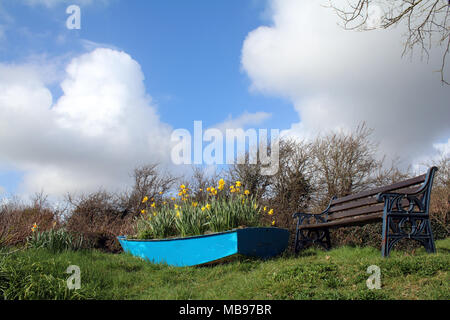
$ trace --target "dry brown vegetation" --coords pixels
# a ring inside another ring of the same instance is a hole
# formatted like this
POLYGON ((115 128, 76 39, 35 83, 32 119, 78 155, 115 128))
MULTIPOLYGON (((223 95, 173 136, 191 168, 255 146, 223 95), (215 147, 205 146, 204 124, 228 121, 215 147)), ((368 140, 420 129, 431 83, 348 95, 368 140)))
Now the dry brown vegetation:
MULTIPOLYGON (((332 196, 342 196, 402 180, 412 175, 411 170, 400 170, 395 162, 387 167, 384 160, 378 157, 377 145, 370 140, 371 130, 362 125, 353 132, 335 132, 320 136, 312 142, 285 139, 280 141, 279 156, 279 171, 273 176, 261 175, 260 164, 237 164, 229 167, 227 171, 211 175, 197 167, 193 167, 193 174, 188 177, 175 177, 169 173, 163 171, 155 164, 139 167, 133 172, 134 184, 130 191, 116 194, 101 190, 90 194, 78 196, 68 195, 66 201, 68 207, 63 210, 55 210, 50 208, 43 194, 39 194, 27 205, 16 200, 0 207, 0 246, 15 246, 23 244, 30 235, 33 224, 38 223, 40 232, 55 227, 65 227, 69 232, 82 235, 88 246, 116 253, 120 248, 116 236, 135 233, 135 219, 143 208, 142 199, 146 196, 158 205, 163 202, 182 183, 192 190, 192 200, 200 202, 204 200, 205 192, 200 192, 210 186, 215 186, 222 177, 229 185, 240 180, 244 187, 257 197, 260 203, 274 209, 277 226, 295 230, 295 222, 291 215, 296 212, 320 212, 325 208, 332 196)), ((450 159, 448 156, 427 166, 435 165, 439 168, 432 191, 430 211, 433 231, 436 239, 449 237, 450 205, 450 159)), ((379 248, 381 237, 381 224, 375 224, 359 227, 342 228, 331 233, 333 245, 371 245, 379 248)), ((409 243, 403 248, 415 246, 409 243)))

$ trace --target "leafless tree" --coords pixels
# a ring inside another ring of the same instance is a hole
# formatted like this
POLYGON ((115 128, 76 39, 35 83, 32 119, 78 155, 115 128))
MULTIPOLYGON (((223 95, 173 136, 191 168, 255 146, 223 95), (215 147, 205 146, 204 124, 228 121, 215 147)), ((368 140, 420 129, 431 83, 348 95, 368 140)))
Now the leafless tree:
POLYGON ((168 172, 164 172, 159 168, 159 164, 148 164, 136 168, 133 173, 134 185, 132 190, 128 197, 128 204, 124 207, 130 212, 136 213, 139 212, 144 197, 151 199, 161 198, 165 194, 170 191, 174 184, 179 178, 174 176, 168 172))
POLYGON ((313 159, 310 154, 311 144, 301 141, 290 139, 283 139, 280 141, 279 162, 279 169, 277 173, 271 177, 271 184, 269 188, 271 201, 270 202, 278 213, 278 221, 282 219, 281 224, 288 225, 293 222, 292 214, 296 212, 303 211, 309 206, 309 202, 313 191, 313 187, 311 183, 313 173, 312 169, 313 159))
POLYGON ((325 136, 320 136, 314 141, 311 149, 311 153, 314 158, 314 164, 315 172, 312 183, 317 187, 319 196, 318 202, 322 205, 326 202, 333 196, 343 197, 370 187, 373 183, 373 173, 379 169, 382 165, 382 161, 376 159, 377 145, 369 139, 372 131, 362 124, 355 131, 350 133, 338 132, 333 132, 325 136))
POLYGON ((377 28, 389 29, 400 24, 406 24, 407 29, 406 40, 402 56, 408 52, 412 52, 414 48, 418 47, 428 58, 429 52, 434 45, 439 46, 443 48, 442 61, 440 71, 442 84, 450 84, 445 78, 445 72, 446 60, 449 53, 450 43, 450 23, 449 19, 450 7, 450 2, 447 0, 395 0, 391 1, 383 0, 350 0, 346 8, 339 8, 333 4, 333 0, 329 0, 328 7, 333 8, 343 23, 344 28, 350 30, 369 30, 377 28))

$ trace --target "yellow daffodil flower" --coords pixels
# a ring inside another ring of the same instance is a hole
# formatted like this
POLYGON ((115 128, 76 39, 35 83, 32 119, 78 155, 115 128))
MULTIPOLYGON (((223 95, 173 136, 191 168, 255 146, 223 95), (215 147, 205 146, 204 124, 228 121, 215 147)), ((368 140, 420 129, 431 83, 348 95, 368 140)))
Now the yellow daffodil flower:
POLYGON ((142 201, 142 203, 146 203, 147 202, 149 198, 146 196, 145 196, 142 201))

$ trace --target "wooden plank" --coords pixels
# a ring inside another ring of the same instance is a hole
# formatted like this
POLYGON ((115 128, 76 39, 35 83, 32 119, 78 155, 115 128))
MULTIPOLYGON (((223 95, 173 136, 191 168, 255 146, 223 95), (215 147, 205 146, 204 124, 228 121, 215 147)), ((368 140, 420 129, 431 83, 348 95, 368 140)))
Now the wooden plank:
MULTIPOLYGON (((344 203, 339 204, 341 205, 335 205, 331 206, 328 212, 331 213, 339 212, 340 211, 344 211, 370 205, 377 204, 378 202, 376 196, 372 196, 364 198, 355 201, 351 201, 344 203)), ((419 187, 414 187, 412 188, 403 188, 399 190, 395 190, 395 192, 404 193, 413 193, 419 189, 419 187)))
POLYGON ((379 204, 348 210, 334 213, 329 215, 328 218, 329 221, 346 218, 349 217, 357 216, 370 214, 378 212, 383 212, 384 207, 384 203, 379 203, 379 204))
POLYGON ((387 192, 419 184, 424 182, 427 174, 425 174, 404 181, 387 186, 385 186, 366 191, 336 199, 332 203, 333 206, 339 204, 360 199, 363 198, 376 195, 381 192, 387 192))
POLYGON ((340 211, 345 211, 351 209, 357 208, 378 203, 376 197, 372 196, 373 197, 368 197, 355 201, 353 201, 339 205, 333 206, 329 209, 328 213, 332 213, 340 211))
POLYGON ((320 229, 325 227, 328 228, 336 228, 344 226, 352 226, 362 224, 372 223, 377 222, 382 220, 382 212, 375 213, 364 215, 360 215, 356 217, 352 217, 344 219, 341 219, 325 223, 320 224, 302 225, 298 229, 320 229))

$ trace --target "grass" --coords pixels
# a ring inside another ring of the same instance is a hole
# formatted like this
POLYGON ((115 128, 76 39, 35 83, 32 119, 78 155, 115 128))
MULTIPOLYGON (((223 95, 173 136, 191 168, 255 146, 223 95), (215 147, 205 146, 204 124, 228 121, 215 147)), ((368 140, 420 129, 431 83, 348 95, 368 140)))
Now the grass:
POLYGON ((436 242, 438 254, 428 254, 421 249, 412 254, 394 250, 388 259, 381 258, 379 250, 371 247, 361 248, 342 247, 327 252, 316 249, 309 249, 298 256, 286 255, 266 261, 237 257, 230 262, 213 266, 177 268, 164 265, 155 265, 126 254, 111 255, 95 251, 67 251, 56 254, 44 249, 31 249, 14 253, 10 255, 0 255, 0 298, 19 299, 196 299, 260 299, 264 300, 277 299, 437 299, 446 300, 450 299, 450 238, 436 242), (66 279, 70 276, 64 272, 69 265, 78 265, 81 270, 81 290, 69 291, 66 286, 66 279), (380 290, 369 290, 366 285, 366 281, 370 275, 366 271, 369 265, 378 265, 381 270, 381 282, 382 286, 380 290))

